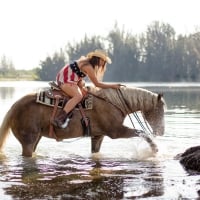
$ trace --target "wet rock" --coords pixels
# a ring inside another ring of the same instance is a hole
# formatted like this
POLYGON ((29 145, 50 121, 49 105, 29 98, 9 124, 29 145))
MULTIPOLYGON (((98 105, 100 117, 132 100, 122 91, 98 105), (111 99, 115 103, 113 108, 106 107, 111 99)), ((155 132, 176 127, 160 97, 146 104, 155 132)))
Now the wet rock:
POLYGON ((200 146, 196 146, 194 147, 188 148, 184 153, 180 154, 177 156, 180 160, 180 162, 184 167, 187 170, 193 170, 199 172, 200 172, 200 146))

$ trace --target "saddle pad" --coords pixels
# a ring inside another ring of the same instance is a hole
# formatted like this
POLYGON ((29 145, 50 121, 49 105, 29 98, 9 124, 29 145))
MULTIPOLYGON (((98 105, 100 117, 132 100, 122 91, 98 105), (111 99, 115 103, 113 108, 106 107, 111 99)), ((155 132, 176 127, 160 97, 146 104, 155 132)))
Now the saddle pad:
MULTIPOLYGON (((56 103, 56 99, 46 95, 47 91, 48 90, 39 90, 37 93, 37 95, 36 102, 44 105, 54 107, 55 103, 56 103)), ((90 93, 81 103, 83 108, 88 110, 93 108, 93 97, 90 93)), ((59 106, 59 108, 63 108, 66 102, 67 102, 67 98, 59 98, 58 108, 59 106)))

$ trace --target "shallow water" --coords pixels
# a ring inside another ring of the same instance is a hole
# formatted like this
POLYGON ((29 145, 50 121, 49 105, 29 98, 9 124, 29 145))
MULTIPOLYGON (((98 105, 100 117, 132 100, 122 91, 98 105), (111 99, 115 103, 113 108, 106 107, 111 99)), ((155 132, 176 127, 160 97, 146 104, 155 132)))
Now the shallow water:
MULTIPOLYGON (((90 154, 90 138, 81 138, 66 140, 62 142, 57 142, 52 139, 42 138, 34 155, 33 158, 23 158, 21 155, 21 147, 12 134, 9 137, 4 150, 0 155, 0 199, 105 199, 178 199, 198 199, 198 192, 200 189, 200 176, 192 172, 186 172, 179 162, 174 157, 189 147, 199 145, 200 133, 199 119, 200 117, 200 85, 196 84, 176 84, 178 83, 164 84, 130 83, 127 85, 134 85, 146 88, 152 91, 159 92, 163 92, 168 108, 166 112, 166 130, 165 135, 154 139, 158 146, 159 152, 155 155, 153 155, 150 148, 141 138, 123 139, 112 140, 106 137, 103 142, 100 153, 94 154, 90 154)), ((2 106, 1 110, 0 123, 9 108, 18 98, 39 88, 49 86, 44 82, 0 82, 0 102, 2 106)), ((131 127, 131 122, 127 117, 125 124, 131 127)))

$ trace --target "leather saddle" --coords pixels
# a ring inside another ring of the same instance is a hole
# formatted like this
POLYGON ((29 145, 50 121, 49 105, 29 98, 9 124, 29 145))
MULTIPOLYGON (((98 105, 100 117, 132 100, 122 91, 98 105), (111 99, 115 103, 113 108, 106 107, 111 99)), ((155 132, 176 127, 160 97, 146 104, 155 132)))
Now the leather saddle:
MULTIPOLYGON (((58 108, 63 108, 67 102, 70 98, 67 94, 63 92, 57 84, 53 81, 51 81, 50 83, 49 81, 50 88, 47 89, 39 92, 37 94, 37 98, 36 102, 50 106, 54 107, 53 108, 53 112, 51 118, 51 120, 53 120, 56 114, 58 108)), ((88 109, 92 109, 91 99, 90 99, 87 94, 87 97, 83 99, 80 103, 76 105, 75 109, 79 109, 80 113, 82 117, 81 121, 83 128, 84 132, 84 136, 89 136, 90 134, 90 123, 89 118, 85 115, 84 108, 88 109)), ((58 139, 53 129, 53 127, 50 123, 50 128, 49 133, 50 137, 52 137, 58 140, 58 139)))
MULTIPOLYGON (((70 98, 67 94, 63 92, 57 84, 53 81, 51 81, 50 83, 49 81, 50 88, 48 88, 44 90, 42 90, 37 93, 37 97, 36 102, 39 103, 49 106, 50 106, 54 107, 56 103, 56 99, 58 101, 57 104, 58 104, 57 107, 62 108, 64 107, 66 103, 70 98)), ((92 109, 93 107, 93 97, 91 94, 87 94, 80 103, 83 109, 92 109)), ((75 109, 79 108, 80 106, 76 105, 75 109)))
POLYGON ((45 97, 50 98, 48 99, 52 100, 52 103, 55 102, 55 101, 58 97, 59 101, 58 106, 59 107, 63 108, 66 103, 70 98, 67 94, 63 92, 57 84, 53 81, 51 81, 50 83, 49 81, 50 89, 44 91, 44 93, 45 97))

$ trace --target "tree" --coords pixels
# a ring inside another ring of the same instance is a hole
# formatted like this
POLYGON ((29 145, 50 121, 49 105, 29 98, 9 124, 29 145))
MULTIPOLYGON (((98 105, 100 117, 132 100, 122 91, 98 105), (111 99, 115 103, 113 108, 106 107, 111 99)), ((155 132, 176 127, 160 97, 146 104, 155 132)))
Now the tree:
POLYGON ((9 72, 9 73, 13 74, 14 71, 15 73, 15 69, 13 64, 11 60, 10 60, 4 55, 3 55, 0 62, 0 74, 4 75, 9 72))
POLYGON ((191 81, 196 81, 200 80, 200 32, 197 32, 197 33, 189 35, 187 39, 187 51, 188 57, 187 61, 188 63, 188 67, 190 70, 190 74, 188 74, 189 77, 191 81))
POLYGON ((112 60, 112 64, 109 68, 108 74, 106 74, 106 77, 113 81, 134 81, 134 76, 136 79, 138 70, 139 62, 138 62, 140 54, 137 45, 137 39, 130 33, 125 33, 124 29, 120 30, 117 24, 115 24, 114 30, 110 31, 109 35, 108 35, 110 46, 110 50, 112 50, 112 54, 111 58, 112 60))
POLYGON ((68 63, 81 57, 86 55, 87 53, 96 49, 105 49, 112 60, 112 64, 107 67, 107 71, 105 74, 104 81, 155 81, 153 82, 160 81, 200 81, 200 34, 199 32, 186 36, 180 35, 176 36, 175 31, 169 24, 162 23, 155 21, 147 27, 147 31, 137 36, 118 27, 117 22, 114 27, 105 38, 98 36, 87 37, 87 34, 80 42, 74 43, 68 43, 66 46, 65 52, 55 53, 52 57, 48 56, 45 61, 41 62, 41 68, 37 72, 41 80, 53 80, 59 70, 67 61, 68 63))
POLYGON ((161 23, 161 25, 158 21, 154 21, 147 29, 146 35, 145 52, 146 59, 145 60, 145 66, 146 70, 144 70, 149 72, 150 71, 154 73, 148 74, 149 81, 153 81, 151 80, 158 81, 169 81, 168 79, 174 76, 172 71, 174 56, 173 58, 174 52, 175 32, 173 28, 168 24, 161 23))
POLYGON ((48 81, 55 80, 56 76, 56 75, 61 68, 65 65, 65 57, 63 52, 62 49, 61 49, 59 53, 55 53, 52 58, 49 55, 46 59, 46 60, 41 62, 41 67, 38 71, 37 69, 38 76, 41 80, 46 81, 48 81))
POLYGON ((96 49, 105 49, 104 43, 104 39, 102 37, 98 36, 93 36, 90 38, 87 37, 87 35, 85 35, 84 39, 79 42, 81 43, 76 43, 74 44, 68 43, 66 47, 66 52, 68 56, 69 61, 77 60, 78 58, 87 54, 87 53, 96 49))
POLYGON ((185 36, 179 35, 179 36, 176 42, 175 57, 174 64, 175 62, 176 69, 175 73, 176 75, 175 79, 179 81, 196 81, 200 80, 200 45, 199 43, 200 39, 200 35, 197 33, 193 34, 188 35, 190 36, 185 36))

